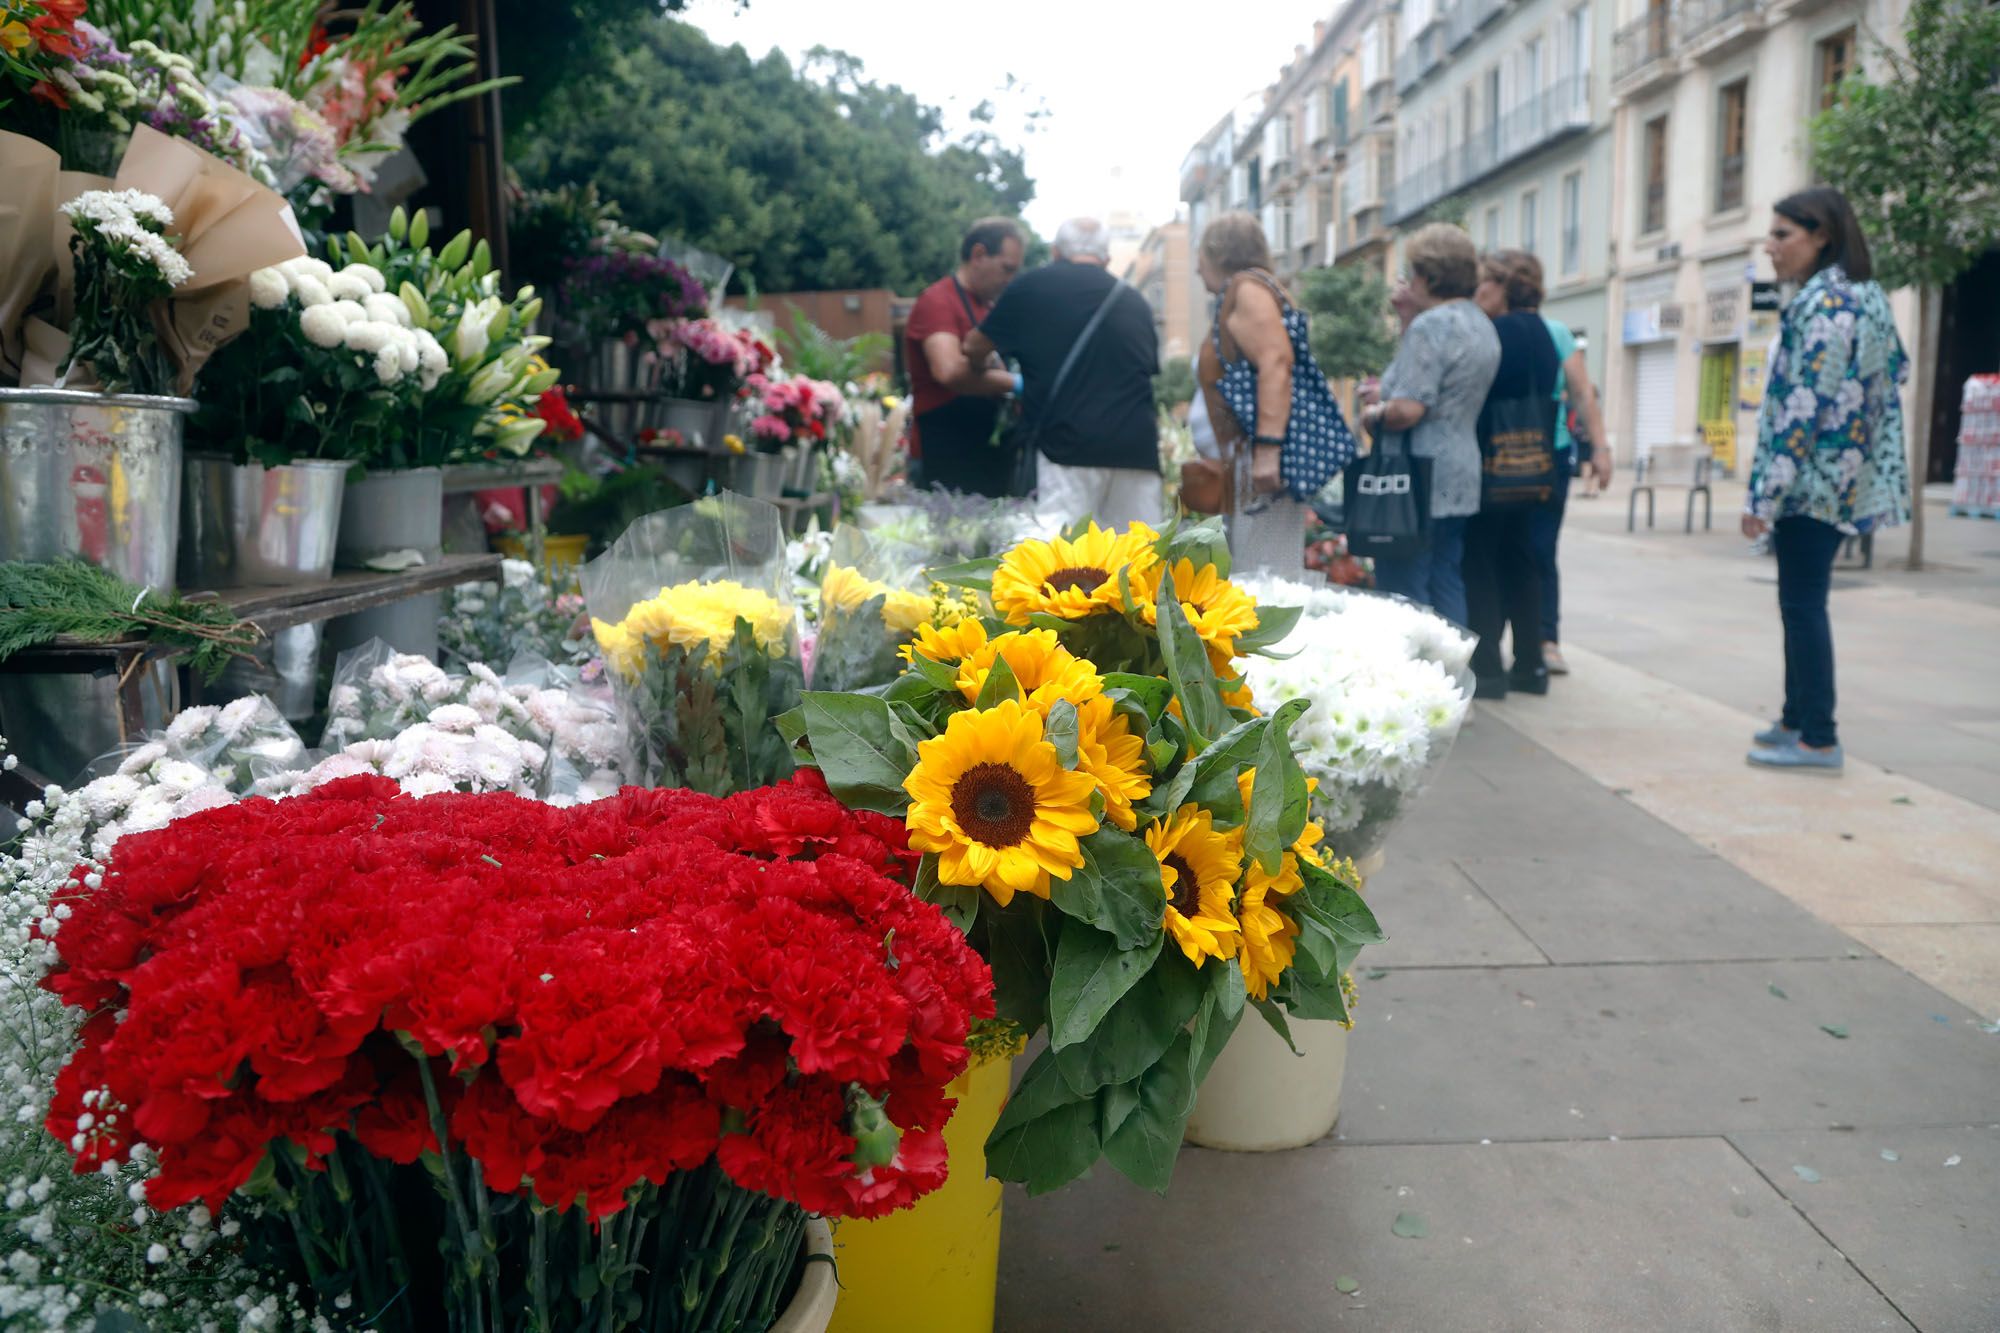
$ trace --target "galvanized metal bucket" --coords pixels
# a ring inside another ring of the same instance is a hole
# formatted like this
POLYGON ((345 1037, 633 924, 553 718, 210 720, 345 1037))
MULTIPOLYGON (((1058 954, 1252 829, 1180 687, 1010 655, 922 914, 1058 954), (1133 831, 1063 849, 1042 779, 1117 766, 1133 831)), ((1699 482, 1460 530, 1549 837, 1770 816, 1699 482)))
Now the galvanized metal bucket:
MULTIPOLYGON (((348 483, 336 545, 336 564, 355 568, 381 556, 404 550, 417 550, 428 565, 442 558, 443 472, 436 467, 369 473, 348 483)), ((379 636, 398 651, 435 657, 438 646, 438 621, 442 613, 442 597, 434 592, 329 621, 325 640, 336 653, 379 636)))
POLYGON ((686 446, 699 449, 720 448, 727 430, 729 403, 706 400, 670 398, 649 405, 650 423, 661 430, 671 429, 679 432, 686 446))
POLYGON ((194 455, 185 459, 179 570, 182 586, 198 588, 283 585, 324 580, 331 574, 351 463, 310 459, 278 467, 234 463, 224 456, 194 455))
MULTIPOLYGON (((131 582, 164 591, 174 586, 179 531, 183 420, 197 407, 193 399, 107 394, 50 388, 0 389, 0 559, 44 561, 79 556, 131 582)), ((61 782, 122 741, 116 672, 94 674, 0 676, 0 723, 23 762, 61 782)), ((145 670, 146 721, 162 725, 175 709, 172 668, 159 664, 145 670)))
POLYGON ((112 395, 50 388, 0 389, 0 559, 46 561, 69 555, 82 557, 134 583, 165 591, 174 585, 179 530, 183 419, 197 407, 192 399, 135 395, 112 395))

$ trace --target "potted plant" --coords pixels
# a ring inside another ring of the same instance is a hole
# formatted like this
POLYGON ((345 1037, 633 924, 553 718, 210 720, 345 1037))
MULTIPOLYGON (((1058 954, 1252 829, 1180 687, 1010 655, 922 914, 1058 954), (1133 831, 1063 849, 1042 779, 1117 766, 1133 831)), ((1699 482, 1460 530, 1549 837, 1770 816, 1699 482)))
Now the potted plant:
POLYGON ((657 388, 666 400, 651 407, 649 426, 677 432, 686 444, 697 449, 713 449, 723 445, 731 409, 746 384, 773 368, 773 349, 751 330, 729 328, 711 318, 676 321, 661 331, 650 354, 657 360, 657 388))
POLYGON ((817 451, 825 447, 831 431, 846 418, 846 398, 837 385, 801 376, 776 376, 759 373, 747 377, 747 408, 754 414, 749 426, 751 448, 736 462, 735 490, 774 499, 788 488, 799 489, 817 451))

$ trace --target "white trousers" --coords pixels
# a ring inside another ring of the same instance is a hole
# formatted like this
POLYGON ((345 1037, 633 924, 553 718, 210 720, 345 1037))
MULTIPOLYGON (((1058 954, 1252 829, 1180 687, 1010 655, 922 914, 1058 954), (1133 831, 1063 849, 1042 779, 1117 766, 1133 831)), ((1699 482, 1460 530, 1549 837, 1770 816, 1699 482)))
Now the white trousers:
POLYGON ((1157 528, 1164 523, 1162 479, 1157 472, 1130 468, 1083 467, 1061 465, 1043 457, 1038 458, 1036 516, 1038 526, 1052 532, 1089 516, 1104 528, 1122 528, 1137 520, 1157 528))

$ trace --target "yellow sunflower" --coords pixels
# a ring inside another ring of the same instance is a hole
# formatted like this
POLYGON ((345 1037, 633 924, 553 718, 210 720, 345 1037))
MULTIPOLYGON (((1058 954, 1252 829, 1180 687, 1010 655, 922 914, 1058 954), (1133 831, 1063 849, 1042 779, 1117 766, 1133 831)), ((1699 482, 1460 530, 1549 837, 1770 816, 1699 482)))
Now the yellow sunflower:
POLYGON ((1239 836, 1214 829, 1209 812, 1189 803, 1168 819, 1154 822, 1145 832, 1145 841, 1161 864, 1163 885, 1168 899, 1164 925, 1188 959, 1198 967, 1209 957, 1225 959, 1236 955, 1240 942, 1240 926, 1231 911, 1232 890, 1243 863, 1239 836))
POLYGON ((793 611, 762 590, 726 580, 707 582, 688 582, 665 588, 653 597, 634 605, 616 625, 592 618, 593 631, 610 667, 629 679, 637 676, 644 666, 646 645, 694 647, 706 645, 711 664, 720 658, 734 635, 737 619, 747 621, 759 646, 770 652, 784 646, 793 625, 793 611))
POLYGON ((1019 891, 1048 898, 1051 875, 1065 879, 1084 862, 1078 840, 1099 826, 1090 804, 1097 783, 1089 774, 1062 769, 1053 745, 1043 739, 1041 716, 1011 699, 991 709, 954 714, 942 734, 919 744, 919 762, 903 784, 912 801, 906 816, 913 848, 938 854, 939 879, 944 884, 983 886, 1002 907, 1019 891))
POLYGON ((1258 627, 1255 599, 1219 574, 1214 566, 1205 564, 1197 569, 1189 558, 1182 558, 1171 567, 1155 566, 1148 571, 1142 586, 1135 570, 1134 592, 1141 599, 1143 615, 1149 624, 1157 625, 1157 603, 1166 575, 1171 573, 1179 603, 1198 636, 1202 639, 1218 675, 1229 675, 1228 664, 1236 655, 1236 639, 1258 627))
POLYGON ((1117 609, 1121 603, 1119 571, 1129 565, 1135 589, 1145 571, 1158 561, 1152 548, 1159 535, 1141 522, 1120 533, 1098 528, 1094 523, 1073 540, 1023 540, 1004 556, 993 579, 992 600, 996 609, 1010 624, 1027 625, 1033 613, 1044 612, 1070 621, 1117 609))
POLYGON ((1132 733, 1128 720, 1117 711, 1110 697, 1099 695, 1079 704, 1078 721, 1079 768, 1093 776, 1105 798, 1105 817, 1128 833, 1137 828, 1133 804, 1151 794, 1151 782, 1143 764, 1144 737, 1132 733))
POLYGON ((975 617, 967 617, 944 627, 930 624, 919 626, 915 640, 900 650, 905 661, 914 661, 916 656, 947 664, 956 664, 985 648, 988 641, 983 623, 975 617))
POLYGON ((986 683, 996 660, 1005 660, 1029 703, 1044 717, 1056 701, 1066 699, 1078 705, 1102 693, 1102 680, 1093 664, 1064 648, 1053 630, 1014 631, 994 638, 962 661, 956 683, 967 702, 975 702, 986 683))
POLYGON ((1294 960, 1300 927, 1278 908, 1284 898, 1272 895, 1269 877, 1261 877, 1253 865, 1235 911, 1241 931, 1240 961, 1244 974, 1246 992, 1252 999, 1263 1000, 1294 960))

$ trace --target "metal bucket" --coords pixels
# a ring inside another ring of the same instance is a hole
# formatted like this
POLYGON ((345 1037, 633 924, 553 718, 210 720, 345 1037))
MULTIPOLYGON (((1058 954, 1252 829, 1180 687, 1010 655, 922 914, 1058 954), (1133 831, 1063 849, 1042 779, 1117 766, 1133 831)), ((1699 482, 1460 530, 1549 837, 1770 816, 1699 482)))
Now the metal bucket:
MULTIPOLYGON (((442 558, 443 472, 436 467, 368 473, 348 485, 338 531, 336 562, 345 567, 362 566, 376 557, 403 550, 417 550, 430 565, 442 558)), ((438 622, 442 613, 442 595, 434 593, 406 599, 329 621, 325 640, 336 653, 379 636, 399 651, 435 657, 438 646, 438 622)))
POLYGON ((775 500, 781 497, 786 481, 792 470, 794 460, 783 454, 751 451, 728 459, 729 488, 739 494, 767 500, 775 500))
POLYGON ((705 400, 669 398, 650 405, 651 424, 661 430, 671 429, 679 432, 686 446, 697 449, 720 448, 726 431, 729 403, 705 400))
POLYGON ((47 561, 67 555, 79 556, 130 581, 164 591, 174 586, 179 528, 183 419, 197 407, 191 399, 30 388, 0 390, 0 559, 47 561))
MULTIPOLYGON (((183 424, 197 404, 189 399, 43 388, 0 389, 0 559, 44 561, 79 556, 133 583, 164 591, 174 586, 179 527, 183 424)), ((61 782, 122 741, 116 673, 0 676, 0 722, 23 762, 61 782)), ((174 712, 172 667, 156 663, 144 670, 147 721, 158 726, 174 712)))
POLYGON ((203 588, 282 585, 325 580, 332 571, 350 463, 313 460, 269 468, 259 464, 235 464, 225 457, 195 455, 185 460, 180 575, 183 586, 203 588))

